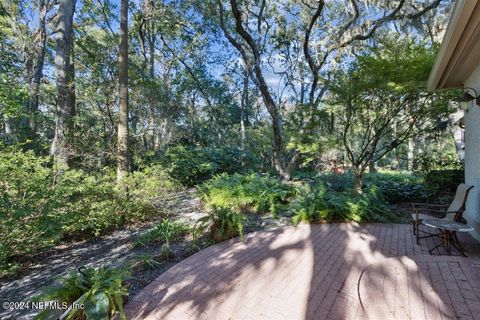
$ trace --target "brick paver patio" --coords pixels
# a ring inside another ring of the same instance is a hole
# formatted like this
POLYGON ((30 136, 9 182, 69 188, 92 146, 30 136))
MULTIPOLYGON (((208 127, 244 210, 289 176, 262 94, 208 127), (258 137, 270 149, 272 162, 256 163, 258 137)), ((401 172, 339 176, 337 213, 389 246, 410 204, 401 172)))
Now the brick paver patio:
POLYGON ((150 284, 127 304, 126 311, 129 319, 272 319, 276 320, 313 319, 480 319, 480 244, 467 235, 460 236, 467 250, 468 258, 443 256, 441 252, 431 256, 427 249, 434 246, 440 239, 433 238, 421 240, 420 246, 416 245, 409 225, 368 224, 328 224, 322 225, 301 225, 297 227, 286 227, 249 234, 243 242, 236 240, 224 242, 208 248, 175 265, 150 284))

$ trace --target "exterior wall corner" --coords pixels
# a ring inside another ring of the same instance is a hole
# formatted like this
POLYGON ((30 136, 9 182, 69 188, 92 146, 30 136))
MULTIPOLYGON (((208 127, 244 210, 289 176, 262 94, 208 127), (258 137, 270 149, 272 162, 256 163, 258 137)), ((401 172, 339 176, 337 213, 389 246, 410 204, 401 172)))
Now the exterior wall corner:
MULTIPOLYGON (((475 101, 465 103, 463 107, 466 109, 465 116, 465 183, 474 186, 469 195, 466 206, 465 217, 469 223, 475 228, 473 235, 476 239, 480 240, 480 106, 475 105, 475 101)), ((480 64, 465 83, 465 87, 472 87, 480 93, 480 64)))

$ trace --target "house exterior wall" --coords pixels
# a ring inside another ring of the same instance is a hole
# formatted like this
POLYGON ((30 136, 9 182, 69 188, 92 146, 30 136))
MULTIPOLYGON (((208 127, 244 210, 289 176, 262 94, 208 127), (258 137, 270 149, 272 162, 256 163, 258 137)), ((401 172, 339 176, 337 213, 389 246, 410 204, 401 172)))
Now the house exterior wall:
MULTIPOLYGON (((466 211, 464 215, 467 220, 475 229, 473 235, 480 241, 480 106, 477 106, 473 100, 472 102, 464 103, 464 107, 467 111, 465 113, 465 183, 474 186, 469 195, 466 206, 466 211)), ((472 87, 480 93, 480 65, 478 65, 476 69, 465 83, 465 87, 472 87)))

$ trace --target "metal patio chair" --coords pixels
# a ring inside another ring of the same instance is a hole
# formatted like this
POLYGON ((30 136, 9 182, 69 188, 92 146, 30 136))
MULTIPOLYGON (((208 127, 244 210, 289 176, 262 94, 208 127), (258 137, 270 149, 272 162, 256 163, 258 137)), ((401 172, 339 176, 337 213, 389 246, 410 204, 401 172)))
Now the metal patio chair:
POLYGON ((462 216, 465 209, 465 205, 469 194, 473 187, 462 183, 457 188, 454 199, 450 205, 439 205, 424 203, 411 203, 413 212, 411 215, 413 220, 413 232, 417 240, 417 244, 419 243, 419 239, 432 236, 441 236, 437 234, 433 234, 423 231, 421 232, 429 234, 426 236, 420 238, 419 231, 419 226, 424 219, 440 219, 460 222, 465 221, 462 216))

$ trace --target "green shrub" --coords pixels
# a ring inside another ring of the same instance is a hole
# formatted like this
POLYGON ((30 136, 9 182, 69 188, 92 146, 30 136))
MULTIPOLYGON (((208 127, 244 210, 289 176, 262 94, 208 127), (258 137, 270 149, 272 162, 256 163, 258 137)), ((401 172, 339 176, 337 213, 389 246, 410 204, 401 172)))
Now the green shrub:
POLYGON ((88 174, 81 170, 66 170, 60 175, 55 174, 50 165, 50 158, 36 156, 31 152, 23 152, 4 148, 0 153, 0 218, 3 222, 0 226, 0 271, 13 268, 18 256, 34 253, 54 245, 66 237, 77 236, 84 238, 97 236, 130 221, 138 221, 159 213, 150 199, 175 186, 163 173, 159 174, 157 168, 147 168, 142 172, 134 173, 131 179, 127 180, 130 186, 130 200, 120 197, 117 192, 114 170, 105 170, 101 172, 88 174))
MULTIPOLYGON (((403 172, 386 171, 373 174, 366 173, 363 180, 365 189, 376 187, 380 190, 386 200, 391 203, 425 200, 434 194, 435 188, 425 183, 422 177, 403 172)), ((320 175, 319 180, 323 182, 326 186, 328 191, 339 192, 347 192, 353 189, 354 175, 349 172, 341 175, 329 174, 320 175)))
POLYGON ((377 187, 382 193, 386 200, 390 203, 420 201, 424 201, 433 195, 435 191, 431 186, 427 185, 422 177, 402 172, 390 172, 386 173, 368 174, 365 179, 365 185, 368 187, 377 187))
POLYGON ((298 195, 291 204, 291 208, 293 209, 293 214, 292 221, 295 225, 301 222, 314 223, 318 223, 327 220, 329 216, 329 212, 325 198, 325 189, 323 185, 321 185, 312 190, 308 187, 301 190, 298 195))
POLYGON ((127 179, 129 190, 129 195, 137 201, 140 201, 144 203, 151 203, 158 200, 162 195, 166 195, 168 191, 178 190, 181 189, 181 183, 171 177, 163 166, 157 164, 149 167, 146 167, 141 170, 133 172, 127 179))
POLYGON ((364 178, 364 182, 369 185, 373 185, 377 183, 388 183, 411 184, 419 184, 423 183, 422 177, 403 171, 382 171, 384 172, 372 173, 367 173, 364 178))
POLYGON ((216 242, 221 241, 229 239, 238 236, 243 237, 243 233, 244 227, 246 220, 245 216, 241 213, 232 210, 227 208, 214 208, 207 216, 203 217, 198 220, 196 228, 203 230, 208 229, 211 236, 216 242))
POLYGON ((351 192, 331 193, 326 193, 325 201, 329 210, 329 216, 328 220, 334 222, 354 221, 357 222, 391 222, 395 220, 385 199, 379 189, 372 186, 359 195, 351 192))
POLYGON ((122 224, 123 219, 129 220, 136 213, 132 205, 118 196, 116 192, 116 184, 115 176, 108 172, 96 175, 89 175, 80 170, 68 170, 58 177, 54 189, 55 193, 50 200, 55 204, 55 208, 51 213, 57 215, 59 225, 53 224, 51 225, 59 228, 59 234, 64 235, 87 235, 96 236, 100 235, 103 231, 117 227, 122 224))
MULTIPOLYGON (((62 175, 57 177, 54 185, 50 186, 50 193, 46 194, 40 192, 36 195, 39 202, 44 203, 42 214, 38 216, 38 221, 34 216, 32 222, 37 221, 39 227, 44 234, 55 234, 59 236, 54 242, 64 236, 70 235, 97 236, 106 231, 120 226, 125 222, 144 219, 151 215, 155 214, 155 207, 146 200, 147 190, 131 188, 132 196, 129 201, 118 195, 116 187, 116 178, 113 172, 107 171, 95 174, 88 174, 80 170, 67 170, 62 175)), ((145 180, 147 185, 149 180, 145 180)))
POLYGON ((360 195, 355 194, 350 191, 338 192, 326 191, 324 187, 321 185, 312 190, 302 194, 301 192, 292 204, 293 214, 292 222, 296 224, 301 221, 310 223, 327 222, 346 222, 350 221, 361 222, 389 222, 394 221, 394 217, 391 213, 389 207, 382 194, 377 188, 373 187, 366 190, 360 195))
POLYGON ((425 154, 417 156, 414 163, 415 171, 425 176, 429 173, 434 170, 463 170, 463 163, 459 159, 457 153, 441 153, 425 154))
POLYGON ((192 186, 203 182, 211 178, 216 174, 242 172, 242 162, 247 170, 254 170, 258 165, 258 160, 248 153, 238 148, 222 148, 224 149, 212 148, 189 147, 183 146, 175 146, 168 149, 166 166, 169 168, 169 174, 178 181, 187 186, 192 186))
POLYGON ((454 192, 459 184, 464 182, 464 170, 433 170, 427 174, 425 179, 428 184, 433 187, 441 189, 441 190, 454 192))
POLYGON ((352 172, 348 171, 343 174, 326 173, 318 175, 318 180, 325 185, 328 191, 340 192, 353 189, 354 181, 354 176, 352 172))
POLYGON ((434 194, 435 189, 427 185, 423 184, 412 184, 390 183, 386 183, 383 182, 375 184, 381 191, 385 198, 389 203, 408 202, 421 201, 425 201, 429 198, 434 194))
POLYGON ((275 215, 278 210, 286 201, 290 197, 296 192, 293 187, 283 184, 278 180, 272 177, 255 174, 242 175, 238 174, 229 175, 225 174, 221 174, 216 176, 199 187, 201 193, 207 207, 224 208, 228 208, 239 212, 251 211, 259 213, 264 213, 269 212, 275 215))
POLYGON ((0 265, 3 270, 10 264, 7 260, 16 253, 31 252, 38 248, 55 242, 58 237, 55 232, 58 231, 58 227, 54 227, 50 224, 48 215, 56 205, 49 200, 55 195, 52 172, 48 167, 48 159, 34 156, 33 152, 8 152, 4 149, 0 151, 0 218, 2 222, 0 226, 0 265))
MULTIPOLYGON (((95 269, 93 268, 83 268, 78 271, 62 279, 60 285, 45 289, 45 293, 37 298, 42 301, 56 301, 67 306, 71 306, 74 302, 79 305, 83 304, 84 308, 72 308, 67 317, 69 319, 106 319, 118 312, 120 319, 126 319, 123 307, 123 298, 129 294, 124 282, 129 277, 125 270, 103 267, 95 269)), ((64 310, 59 311, 55 310, 46 310, 40 314, 39 319, 51 319, 52 313, 63 312, 64 310)))
POLYGON ((200 182, 210 178, 213 174, 219 170, 218 165, 212 161, 203 153, 198 149, 181 146, 172 147, 168 150, 167 157, 169 165, 169 172, 172 176, 183 184, 188 186, 192 186, 200 182))

